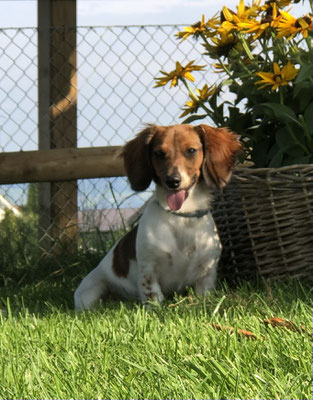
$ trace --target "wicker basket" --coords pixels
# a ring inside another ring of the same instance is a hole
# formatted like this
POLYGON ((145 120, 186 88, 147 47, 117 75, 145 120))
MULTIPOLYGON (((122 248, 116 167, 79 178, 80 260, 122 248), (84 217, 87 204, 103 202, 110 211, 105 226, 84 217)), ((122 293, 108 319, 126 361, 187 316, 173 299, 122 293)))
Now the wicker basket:
POLYGON ((232 180, 222 192, 217 194, 213 209, 213 213, 220 235, 223 246, 223 251, 220 263, 220 276, 232 279, 237 278, 250 279, 258 275, 271 278, 302 277, 313 278, 313 271, 312 189, 313 165, 294 165, 289 167, 259 169, 239 168, 234 172, 232 180))

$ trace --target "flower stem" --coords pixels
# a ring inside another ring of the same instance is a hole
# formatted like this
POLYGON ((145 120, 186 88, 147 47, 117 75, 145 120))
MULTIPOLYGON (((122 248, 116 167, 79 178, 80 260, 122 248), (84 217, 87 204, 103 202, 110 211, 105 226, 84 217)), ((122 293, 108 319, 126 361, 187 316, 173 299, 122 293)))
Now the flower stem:
POLYGON ((265 56, 266 57, 265 62, 271 62, 270 55, 269 57, 270 52, 268 50, 267 40, 264 36, 263 39, 258 40, 261 44, 262 50, 262 52, 265 56), (264 42, 262 44, 261 41, 261 40, 264 42))
POLYGON ((301 116, 300 114, 299 119, 301 124, 303 128, 305 135, 309 150, 310 148, 311 150, 312 142, 312 137, 310 133, 306 122, 302 114, 301 116))
POLYGON ((253 75, 252 71, 247 68, 247 67, 242 60, 243 59, 239 59, 239 63, 244 70, 249 74, 247 75, 253 75))
POLYGON ((241 86, 241 83, 237 82, 237 81, 233 76, 231 72, 228 68, 223 62, 220 57, 219 59, 218 57, 219 64, 220 63, 224 70, 231 79, 233 83, 237 85, 237 86, 241 86))
MULTIPOLYGON (((282 44, 280 39, 277 39, 275 34, 272 30, 271 32, 271 37, 272 35, 273 44, 275 41, 275 45, 276 45, 279 52, 282 58, 284 58, 286 55, 285 49, 280 45, 282 44)), ((275 54, 274 52, 274 56, 275 58, 275 54)))
POLYGON ((227 73, 228 76, 232 78, 232 74, 231 72, 225 63, 222 61, 220 57, 219 56, 218 60, 221 65, 226 73, 227 73))
POLYGON ((238 34, 238 38, 239 38, 248 57, 251 61, 255 59, 254 58, 253 54, 252 54, 248 44, 243 35, 240 31, 238 34))
POLYGON ((207 37, 202 33, 204 32, 200 32, 201 37, 204 42, 209 49, 211 45, 210 44, 207 39, 207 37))
POLYGON ((312 43, 311 38, 309 35, 305 40, 307 44, 310 54, 312 50, 312 43))
POLYGON ((283 92, 281 88, 279 88, 280 103, 282 105, 284 105, 284 101, 283 92))
POLYGON ((211 110, 205 106, 203 102, 200 99, 193 91, 190 87, 188 83, 186 82, 185 78, 181 77, 180 78, 181 80, 188 91, 190 98, 196 102, 205 110, 208 115, 212 117, 213 114, 211 110))
POLYGON ((180 77, 180 79, 183 83, 187 90, 191 99, 197 102, 201 101, 200 100, 199 98, 193 91, 190 87, 188 83, 186 81, 184 77, 180 77))

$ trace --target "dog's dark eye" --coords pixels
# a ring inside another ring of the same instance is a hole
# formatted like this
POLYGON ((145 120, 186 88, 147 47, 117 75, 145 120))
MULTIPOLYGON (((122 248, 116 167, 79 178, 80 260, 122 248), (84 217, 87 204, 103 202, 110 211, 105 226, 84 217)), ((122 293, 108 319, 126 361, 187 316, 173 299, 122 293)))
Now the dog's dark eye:
POLYGON ((157 158, 164 159, 166 157, 166 153, 164 151, 160 150, 156 150, 155 152, 154 150, 154 154, 157 158))
POLYGON ((197 153, 197 149, 193 148, 188 148, 190 149, 187 149, 185 153, 187 157, 189 157, 193 156, 197 153))

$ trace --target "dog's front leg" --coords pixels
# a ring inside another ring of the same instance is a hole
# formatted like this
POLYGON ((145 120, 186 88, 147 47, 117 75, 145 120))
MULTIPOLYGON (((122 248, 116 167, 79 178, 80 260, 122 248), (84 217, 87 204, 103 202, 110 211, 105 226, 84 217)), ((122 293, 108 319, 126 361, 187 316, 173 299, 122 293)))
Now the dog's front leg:
POLYGON ((162 294, 161 288, 154 271, 153 265, 141 265, 139 264, 140 276, 138 281, 140 297, 143 304, 147 303, 149 301, 155 301, 161 303, 164 298, 163 292, 162 294))
POLYGON ((206 271, 205 275, 204 275, 195 282, 194 289, 196 294, 199 295, 203 296, 207 293, 212 291, 215 287, 216 281, 216 274, 218 262, 218 259, 212 259, 204 266, 204 270, 206 271))

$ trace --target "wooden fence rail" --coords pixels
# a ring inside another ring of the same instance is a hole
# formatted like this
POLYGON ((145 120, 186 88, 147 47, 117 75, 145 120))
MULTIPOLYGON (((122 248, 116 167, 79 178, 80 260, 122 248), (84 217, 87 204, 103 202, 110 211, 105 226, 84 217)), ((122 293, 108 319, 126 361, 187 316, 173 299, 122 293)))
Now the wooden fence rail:
POLYGON ((27 151, 0 153, 0 184, 8 184, 32 182, 46 182, 69 181, 79 179, 106 177, 116 177, 125 175, 122 157, 120 157, 122 146, 108 146, 106 147, 80 148, 65 148, 35 151, 27 151))

